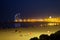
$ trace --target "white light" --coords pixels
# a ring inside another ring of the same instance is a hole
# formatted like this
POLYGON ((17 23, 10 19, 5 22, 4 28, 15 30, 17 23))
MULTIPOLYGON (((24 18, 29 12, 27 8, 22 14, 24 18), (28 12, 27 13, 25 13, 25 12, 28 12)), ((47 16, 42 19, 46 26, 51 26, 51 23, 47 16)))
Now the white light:
POLYGON ((52 18, 50 15, 49 18, 52 18))
POLYGON ((51 31, 46 31, 49 33, 51 31))

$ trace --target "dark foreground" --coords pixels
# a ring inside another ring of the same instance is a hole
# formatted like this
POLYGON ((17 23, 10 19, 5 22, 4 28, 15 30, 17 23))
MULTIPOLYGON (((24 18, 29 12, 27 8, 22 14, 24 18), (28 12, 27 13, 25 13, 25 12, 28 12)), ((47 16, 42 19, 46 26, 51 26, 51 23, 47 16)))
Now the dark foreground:
POLYGON ((60 40, 60 30, 58 31, 53 34, 48 35, 44 34, 40 35, 39 38, 35 37, 30 39, 31 40, 60 40))

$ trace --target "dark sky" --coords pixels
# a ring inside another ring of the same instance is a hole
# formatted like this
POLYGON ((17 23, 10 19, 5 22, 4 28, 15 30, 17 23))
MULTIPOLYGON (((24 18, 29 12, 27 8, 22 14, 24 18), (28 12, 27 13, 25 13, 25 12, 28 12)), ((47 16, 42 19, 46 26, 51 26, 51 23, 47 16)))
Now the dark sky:
POLYGON ((4 0, 0 1, 0 20, 3 21, 13 20, 14 19, 14 15, 17 13, 21 13, 21 18, 42 18, 46 17, 51 16, 59 17, 60 15, 60 1, 56 0, 48 0, 50 1, 44 0, 4 0))

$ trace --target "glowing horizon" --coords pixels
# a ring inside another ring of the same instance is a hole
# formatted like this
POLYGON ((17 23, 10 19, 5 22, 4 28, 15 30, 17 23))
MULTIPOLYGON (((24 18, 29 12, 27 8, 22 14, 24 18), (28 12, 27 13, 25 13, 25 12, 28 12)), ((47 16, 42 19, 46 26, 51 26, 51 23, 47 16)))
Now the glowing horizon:
POLYGON ((37 19, 15 19, 15 22, 60 22, 60 18, 53 18, 50 16, 49 18, 45 18, 37 19))

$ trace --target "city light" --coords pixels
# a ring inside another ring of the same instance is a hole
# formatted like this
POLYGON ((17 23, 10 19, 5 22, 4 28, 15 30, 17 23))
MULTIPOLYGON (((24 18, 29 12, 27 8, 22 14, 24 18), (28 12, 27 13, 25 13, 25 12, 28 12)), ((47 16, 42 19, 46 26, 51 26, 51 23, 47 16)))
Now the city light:
POLYGON ((28 20, 24 19, 23 22, 26 22, 28 20))
POLYGON ((19 22, 22 22, 24 20, 20 19, 19 18, 19 22))
POLYGON ((52 18, 50 15, 49 18, 52 18))
POLYGON ((38 19, 38 21, 45 21, 42 19, 38 19))
POLYGON ((59 25, 59 23, 48 23, 49 26, 59 25))
POLYGON ((25 20, 28 22, 31 22, 31 20, 29 19, 25 20))
POLYGON ((49 18, 39 19, 15 19, 15 22, 60 22, 60 18, 53 18, 50 16, 49 18))

